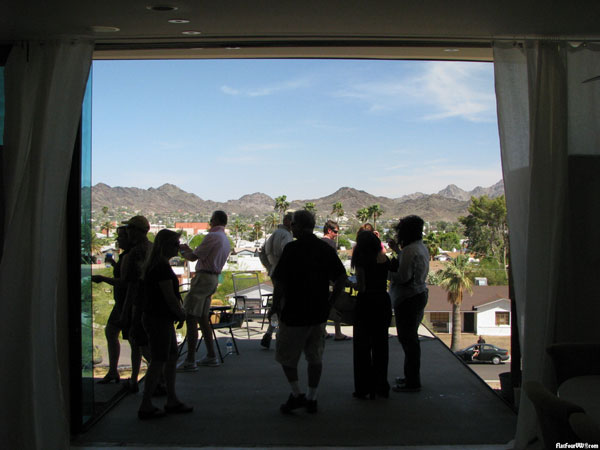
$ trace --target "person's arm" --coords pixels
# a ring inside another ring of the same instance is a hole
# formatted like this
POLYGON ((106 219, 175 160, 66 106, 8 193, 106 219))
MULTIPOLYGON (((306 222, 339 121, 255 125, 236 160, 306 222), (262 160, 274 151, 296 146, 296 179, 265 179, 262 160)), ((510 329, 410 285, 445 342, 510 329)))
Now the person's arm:
POLYGON ((170 280, 162 280, 158 282, 158 284, 162 295, 167 305, 176 317, 179 322, 185 320, 186 314, 178 298, 175 294, 173 290, 173 282, 170 280))
POLYGON ((179 250, 182 257, 187 260, 192 261, 196 261, 198 258, 194 252, 189 245, 185 244, 180 244, 179 250))
POLYGON ((127 283, 123 280, 119 278, 114 278, 108 277, 101 275, 92 275, 91 279, 93 283, 98 283, 103 282, 115 287, 126 287, 127 283))
POLYGON ((399 254, 398 264, 398 268, 396 271, 390 272, 390 281, 401 285, 406 283, 410 281, 414 276, 413 269, 413 252, 408 249, 403 249, 399 254))

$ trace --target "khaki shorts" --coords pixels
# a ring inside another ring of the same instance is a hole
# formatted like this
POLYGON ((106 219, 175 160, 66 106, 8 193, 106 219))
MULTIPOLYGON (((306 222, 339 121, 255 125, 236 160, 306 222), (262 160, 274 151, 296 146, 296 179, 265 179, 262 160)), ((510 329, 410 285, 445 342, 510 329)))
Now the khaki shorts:
POLYGON ((184 304, 183 305, 186 313, 197 317, 209 316, 210 311, 211 297, 216 291, 218 284, 218 275, 199 272, 198 271, 192 280, 190 290, 184 300, 184 304))
POLYGON ((286 367, 297 367, 302 352, 304 352, 306 361, 310 364, 317 364, 321 363, 325 342, 325 323, 311 326, 287 326, 280 321, 276 339, 276 361, 286 367))

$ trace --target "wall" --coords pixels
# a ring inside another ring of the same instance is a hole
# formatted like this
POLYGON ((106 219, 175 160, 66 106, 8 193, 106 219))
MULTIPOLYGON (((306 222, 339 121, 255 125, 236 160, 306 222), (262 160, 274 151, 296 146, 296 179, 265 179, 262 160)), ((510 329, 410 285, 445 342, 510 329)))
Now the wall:
POLYGON ((478 312, 476 322, 477 335, 502 336, 510 336, 511 332, 510 324, 506 325, 497 326, 495 322, 496 316, 495 312, 508 312, 510 315, 510 301, 506 299, 502 299, 495 302, 485 305, 480 306, 477 310, 478 312))

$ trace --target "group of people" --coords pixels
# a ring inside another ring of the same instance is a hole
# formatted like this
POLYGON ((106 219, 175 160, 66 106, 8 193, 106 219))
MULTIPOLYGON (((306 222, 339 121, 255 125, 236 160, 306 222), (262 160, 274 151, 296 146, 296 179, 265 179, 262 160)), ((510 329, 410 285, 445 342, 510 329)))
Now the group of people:
POLYGON ((115 305, 108 320, 105 332, 108 344, 109 369, 106 375, 99 383, 119 382, 120 378, 117 370, 120 348, 118 337, 120 331, 131 345, 132 372, 128 387, 131 392, 138 392, 138 379, 142 354, 149 363, 145 380, 142 401, 138 410, 138 417, 143 420, 156 418, 168 414, 193 412, 193 407, 180 401, 175 391, 178 351, 175 330, 175 323, 179 329, 185 321, 187 326, 188 354, 182 370, 190 371, 197 370, 195 355, 199 326, 203 333, 207 350, 207 357, 198 362, 203 365, 214 366, 219 364, 214 351, 209 319, 211 297, 218 285, 218 277, 230 252, 230 243, 223 229, 227 223, 227 215, 222 211, 215 211, 210 220, 211 229, 199 247, 192 249, 186 244, 180 244, 180 233, 165 229, 158 232, 152 244, 146 236, 150 228, 148 220, 142 216, 134 216, 117 229, 117 243, 122 252, 117 262, 109 260, 113 266, 113 278, 94 275, 91 281, 108 283, 114 286, 115 305), (184 303, 181 298, 178 279, 168 261, 179 254, 190 261, 197 261, 196 273, 184 303), (163 410, 154 406, 152 399, 157 393, 164 393, 167 397, 163 410))
MULTIPOLYGON (((351 261, 357 279, 351 285, 358 293, 356 298, 353 347, 355 388, 353 396, 359 399, 388 398, 391 387, 388 380, 389 341, 388 334, 393 306, 399 339, 405 354, 404 375, 396 378, 392 389, 397 392, 416 392, 421 389, 419 328, 428 296, 428 290, 425 282, 429 267, 429 254, 422 240, 423 220, 416 216, 409 216, 402 219, 395 228, 397 239, 387 243, 398 256, 390 261, 376 231, 368 223, 359 230, 351 261), (388 294, 388 279, 391 285, 388 294)), ((280 406, 281 412, 288 413, 303 407, 311 414, 317 411, 317 394, 322 368, 324 344, 326 337, 325 327, 332 307, 340 294, 349 283, 345 269, 332 245, 327 242, 327 238, 319 240, 313 233, 316 221, 310 212, 302 210, 284 218, 284 228, 287 220, 295 240, 286 243, 273 260, 269 272, 274 284, 273 303, 269 316, 277 314, 279 326, 276 343, 276 360, 280 363, 291 390, 287 401, 280 406), (298 363, 303 352, 307 363, 307 388, 305 393, 299 386, 298 363)), ((326 224, 335 235, 339 230, 334 221, 326 224)), ((265 251, 268 255, 273 244, 266 241, 265 251)))
MULTIPOLYGON (((334 245, 329 242, 339 231, 337 224, 329 220, 324 238, 320 239, 314 234, 315 218, 311 211, 301 210, 286 215, 282 223, 265 245, 269 275, 273 282, 273 304, 269 311, 269 318, 276 314, 278 318, 275 358, 281 365, 292 392, 279 409, 285 414, 302 407, 312 414, 317 411, 317 393, 321 375, 327 323, 332 305, 349 284, 358 293, 356 298, 353 347, 355 388, 353 396, 359 399, 389 397, 389 391, 413 392, 421 390, 418 328, 423 316, 428 294, 425 282, 429 265, 429 255, 422 241, 423 220, 416 216, 404 217, 396 227, 397 239, 387 243, 398 256, 390 260, 375 230, 367 224, 359 230, 351 261, 356 277, 351 284, 334 245), (389 326, 394 308, 398 338, 404 351, 404 376, 396 378, 392 389, 388 381, 389 326), (303 352, 307 363, 307 391, 303 392, 299 385, 298 363, 303 352)), ((230 244, 225 232, 227 214, 216 210, 211 217, 209 233, 195 250, 179 242, 180 234, 166 229, 160 230, 152 244, 146 238, 150 223, 142 216, 133 217, 117 230, 117 242, 123 251, 118 262, 114 262, 114 279, 95 275, 92 281, 109 283, 114 286, 115 304, 106 328, 109 356, 109 371, 100 383, 118 382, 119 330, 129 340, 132 350, 132 376, 129 382, 131 391, 137 392, 137 380, 142 354, 149 362, 142 401, 137 415, 141 419, 157 418, 167 413, 187 413, 194 409, 179 400, 175 391, 178 352, 174 326, 187 325, 187 356, 178 369, 185 371, 197 371, 198 365, 218 366, 209 318, 211 298, 217 288, 219 275, 230 252, 230 244), (178 281, 169 264, 169 259, 179 254, 188 261, 196 261, 196 272, 184 302, 180 298, 178 281), (163 410, 155 407, 151 399, 162 385, 168 397, 163 410), (203 334, 207 355, 201 360, 195 360, 199 326, 203 334)), ((270 346, 274 327, 269 327, 260 344, 265 347, 270 346)), ((338 322, 334 339, 347 340, 338 322)))

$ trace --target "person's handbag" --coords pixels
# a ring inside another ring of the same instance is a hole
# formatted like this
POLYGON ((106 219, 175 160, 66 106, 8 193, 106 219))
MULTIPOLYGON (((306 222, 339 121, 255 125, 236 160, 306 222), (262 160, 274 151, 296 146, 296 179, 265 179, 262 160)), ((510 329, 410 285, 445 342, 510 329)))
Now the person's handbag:
POLYGON ((355 317, 356 297, 351 295, 348 292, 342 291, 335 299, 332 305, 329 316, 329 320, 344 323, 353 326, 355 317))

